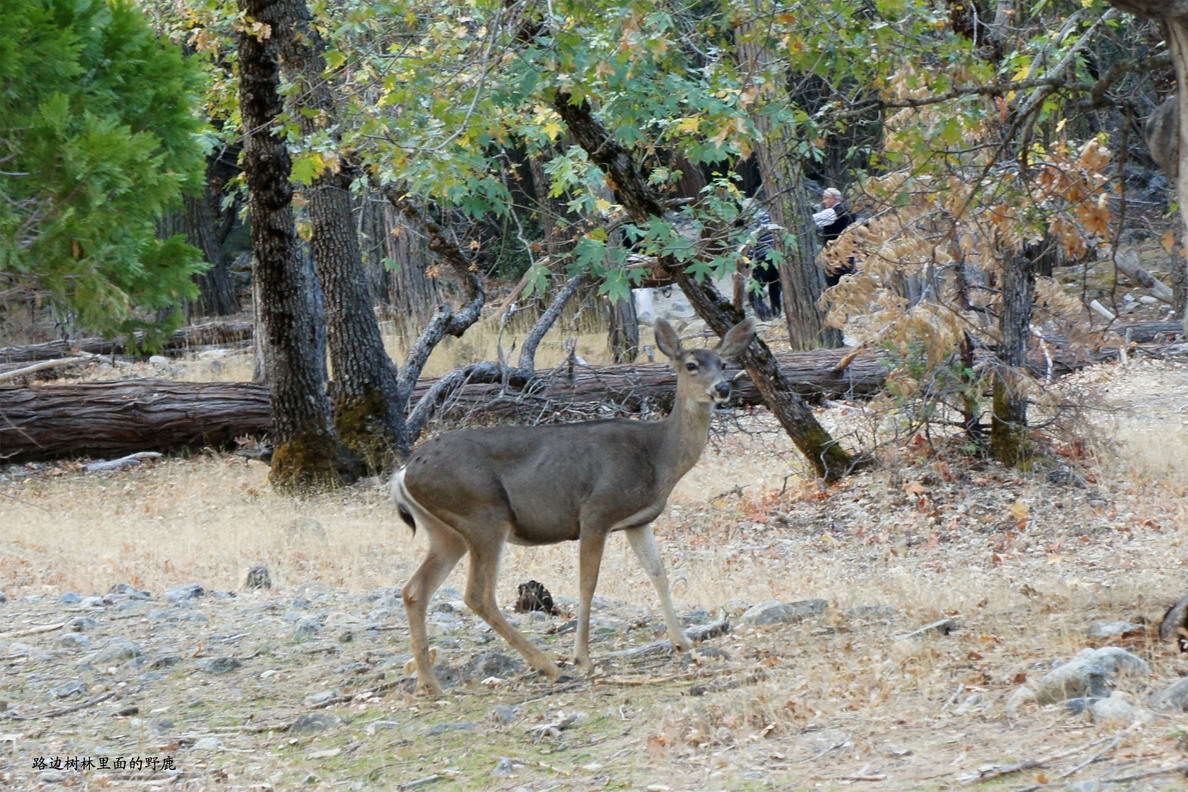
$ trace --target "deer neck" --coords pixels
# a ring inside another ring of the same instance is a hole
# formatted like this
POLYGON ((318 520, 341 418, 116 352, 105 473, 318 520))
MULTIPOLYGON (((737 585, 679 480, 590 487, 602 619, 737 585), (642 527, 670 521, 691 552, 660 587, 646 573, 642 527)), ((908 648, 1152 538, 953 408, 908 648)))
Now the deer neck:
POLYGON ((696 400, 678 390, 673 410, 665 421, 665 428, 663 444, 663 457, 667 461, 669 487, 674 486, 697 462, 707 442, 712 408, 709 403, 696 400))

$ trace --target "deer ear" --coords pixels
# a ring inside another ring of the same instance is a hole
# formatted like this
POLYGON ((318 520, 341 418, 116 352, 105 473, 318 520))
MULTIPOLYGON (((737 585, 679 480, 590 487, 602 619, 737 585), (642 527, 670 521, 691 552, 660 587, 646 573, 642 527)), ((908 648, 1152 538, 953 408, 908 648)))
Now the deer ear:
POLYGON ((665 356, 672 360, 677 360, 682 351, 682 344, 679 336, 669 323, 662 319, 658 319, 654 324, 655 337, 658 347, 665 356))
POLYGON ((734 358, 741 354, 749 346, 756 334, 755 321, 754 317, 749 317, 732 328, 728 331, 716 349, 718 355, 723 358, 734 358))

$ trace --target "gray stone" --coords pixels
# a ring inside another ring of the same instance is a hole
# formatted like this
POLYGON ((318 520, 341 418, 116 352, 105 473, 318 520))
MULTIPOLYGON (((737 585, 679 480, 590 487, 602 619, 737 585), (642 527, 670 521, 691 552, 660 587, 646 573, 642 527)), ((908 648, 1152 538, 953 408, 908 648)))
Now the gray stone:
POLYGON ((73 680, 55 688, 53 692, 56 697, 61 698, 65 698, 83 694, 86 690, 86 685, 80 680, 73 680))
POLYGON ((339 667, 336 671, 343 674, 360 674, 368 671, 372 668, 368 663, 362 662, 355 662, 339 667))
POLYGON ((222 657, 212 658, 202 663, 202 670, 212 674, 221 674, 228 673, 241 667, 243 662, 232 656, 226 656, 222 657))
POLYGON ((1065 700, 1064 705, 1069 714, 1076 715, 1080 715, 1090 710, 1095 703, 1102 700, 1100 697, 1077 697, 1065 700))
POLYGON ((309 608, 312 604, 310 599, 302 595, 298 595, 291 601, 291 607, 304 610, 309 608))
POLYGON ((1140 631, 1144 628, 1139 625, 1124 621, 1098 621, 1091 623, 1087 630, 1087 637, 1100 639, 1113 638, 1128 633, 1136 631, 1140 631))
POLYGON ((322 629, 321 620, 313 617, 309 617, 300 619, 294 629, 294 638, 301 639, 315 636, 322 629))
POLYGON ((1084 649, 1068 662, 1050 672, 1039 680, 1035 693, 1037 702, 1041 704, 1053 703, 1076 697, 1108 697, 1113 689, 1112 679, 1122 672, 1150 674, 1150 667, 1146 661, 1119 647, 1104 647, 1097 649, 1084 649))
POLYGON ((111 641, 93 657, 92 662, 102 665, 121 662, 139 658, 142 654, 140 647, 125 639, 117 638, 111 641))
POLYGON ((93 608, 99 608, 109 604, 113 604, 112 601, 108 600, 103 597, 95 596, 89 596, 82 599, 81 604, 82 607, 93 608))
POLYGON ((1150 720, 1150 714, 1133 704, 1128 694, 1121 691, 1114 691, 1109 697, 1095 701, 1089 708, 1095 722, 1106 724, 1128 725, 1135 722, 1145 722, 1150 720))
POLYGON ((151 669, 157 669, 169 667, 180 663, 181 658, 178 654, 168 653, 163 653, 156 656, 147 666, 151 669))
POLYGON ((828 606, 828 601, 821 599, 816 599, 785 603, 775 600, 770 601, 753 606, 744 613, 741 620, 745 624, 756 626, 798 622, 811 617, 819 615, 825 611, 828 606))
POLYGON ((505 757, 500 759, 495 767, 490 773, 491 777, 508 777, 513 775, 515 771, 515 766, 512 760, 505 757))
POLYGON ((194 743, 192 748, 196 750, 217 750, 222 746, 217 738, 212 736, 211 736, 201 738, 194 743))
POLYGON ((1151 705, 1156 709, 1175 712, 1188 712, 1188 677, 1184 677, 1152 696, 1151 705))
POLYGON ((95 618, 84 616, 78 617, 70 621, 67 626, 72 632, 82 632, 94 629, 99 626, 99 622, 95 618))
POLYGON ((438 602, 434 602, 430 608, 430 613, 445 613, 450 614, 457 613, 458 609, 453 606, 449 601, 439 601, 438 602))
POLYGON ((339 695, 338 691, 320 691, 320 692, 307 695, 303 700, 306 706, 313 708, 328 704, 339 695))
POLYGON ((58 602, 61 604, 78 604, 83 599, 80 595, 74 592, 67 592, 60 596, 58 602))
POLYGON ((1084 781, 1071 782, 1064 788, 1063 792, 1103 792, 1107 788, 1102 782, 1095 780, 1082 780, 1084 781))
POLYGON ((59 638, 58 644, 64 648, 79 650, 90 648, 90 640, 83 636, 77 633, 67 633, 59 638))
POLYGON ((295 734, 303 734, 323 732, 343 724, 342 718, 327 712, 304 713, 295 720, 288 731, 295 734))
POLYGON ((700 625, 711 621, 712 617, 709 611, 702 609, 697 609, 679 618, 681 622, 684 626, 694 625, 700 625))
POLYGON ((2 591, 0 591, 0 604, 3 604, 8 602, 8 598, 6 594, 2 591))
POLYGON ((189 584, 165 591, 164 596, 172 602, 182 602, 196 599, 205 595, 206 591, 203 587, 197 584, 189 584))
POLYGON ((519 659, 497 652, 482 652, 475 656, 463 666, 462 673, 465 679, 481 680, 490 677, 506 678, 520 673, 524 667, 524 663, 519 659))
POLYGON ((505 704, 496 704, 492 712, 492 719, 501 724, 509 724, 516 720, 521 712, 521 707, 505 704))

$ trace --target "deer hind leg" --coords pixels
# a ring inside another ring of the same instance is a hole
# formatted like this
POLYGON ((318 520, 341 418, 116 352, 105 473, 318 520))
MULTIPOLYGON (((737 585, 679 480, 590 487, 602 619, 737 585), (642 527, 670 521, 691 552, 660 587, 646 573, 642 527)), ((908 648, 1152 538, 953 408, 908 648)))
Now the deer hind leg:
POLYGON ((430 547, 428 553, 420 566, 402 590, 402 594, 409 623, 410 640, 417 671, 419 692, 431 695, 441 695, 441 689, 433 670, 428 641, 426 622, 426 612, 431 597, 466 551, 466 545, 460 536, 449 526, 427 514, 422 512, 417 521, 428 535, 430 547))
POLYGON ((687 651, 692 649, 692 643, 686 635, 674 611, 667 577, 663 561, 656 546, 651 524, 625 530, 629 542, 644 571, 652 582, 658 593, 670 640, 674 648, 687 651))
MULTIPOLYGON (((529 665, 554 680, 562 676, 559 667, 508 622, 498 608, 495 596, 495 587, 499 563, 507 532, 504 528, 498 533, 496 541, 470 544, 470 566, 465 598, 466 604, 523 656, 529 665)), ((482 535, 482 532, 472 532, 467 535, 482 535)))
POLYGON ((606 535, 600 532, 581 533, 579 551, 579 572, 580 602, 577 620, 574 661, 576 666, 584 669, 588 672, 594 670, 589 655, 589 627, 591 604, 597 582, 606 539, 606 535))

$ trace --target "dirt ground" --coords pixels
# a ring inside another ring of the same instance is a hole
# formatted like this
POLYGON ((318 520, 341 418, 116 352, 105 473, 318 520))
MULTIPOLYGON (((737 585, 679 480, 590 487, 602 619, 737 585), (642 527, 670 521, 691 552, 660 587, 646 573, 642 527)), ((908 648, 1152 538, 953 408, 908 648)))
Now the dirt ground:
MULTIPOLYGON (((763 411, 734 418, 678 489, 656 528, 681 613, 691 624, 729 621, 729 632, 706 640, 692 657, 673 656, 650 643, 663 635, 653 590, 621 539, 608 545, 594 617, 595 674, 552 684, 514 667, 514 653, 461 604, 465 562, 435 599, 432 633, 443 673, 454 683, 437 702, 411 694, 406 623, 397 590, 419 562, 425 546, 397 520, 378 483, 298 502, 270 492, 264 467, 230 455, 202 454, 111 474, 87 475, 74 462, 0 469, 0 473, 0 739, 0 788, 142 789, 709 790, 1188 789, 1188 715, 1146 709, 1147 696, 1188 675, 1188 659, 1153 635, 1162 612, 1188 589, 1188 365, 1139 361, 1083 371, 1059 386, 1092 405, 1089 446, 1070 446, 1063 465, 1019 473, 969 456, 955 442, 918 440, 882 453, 881 465, 827 489, 807 480, 796 456, 763 411), (1135 722, 1103 722, 1059 704, 1010 706, 1012 694, 1088 646, 1120 645, 1149 662, 1151 673, 1118 680, 1145 715, 1135 722), (826 604, 805 619, 769 626, 746 625, 739 617, 754 603, 819 600, 826 604), (1136 626, 1113 639, 1088 638, 1092 622, 1125 620, 1136 626), (272 589, 245 590, 244 575, 254 563, 270 568, 272 589), (954 628, 908 637, 916 629, 948 617, 954 628)), ((560 660, 571 654, 576 546, 508 549, 499 590, 501 604, 514 601, 517 583, 538 579, 557 596, 562 615, 512 614, 530 638, 560 660)), ((876 419, 859 403, 820 410, 820 418, 840 435, 876 419)))

